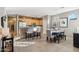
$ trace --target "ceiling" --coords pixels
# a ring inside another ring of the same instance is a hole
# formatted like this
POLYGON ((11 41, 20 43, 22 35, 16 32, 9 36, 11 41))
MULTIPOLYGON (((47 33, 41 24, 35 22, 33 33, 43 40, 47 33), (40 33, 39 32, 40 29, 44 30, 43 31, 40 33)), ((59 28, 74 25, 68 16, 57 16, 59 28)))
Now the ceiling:
POLYGON ((7 14, 11 14, 9 15, 14 14, 15 14, 27 16, 36 17, 41 17, 47 15, 54 15, 65 12, 73 10, 78 9, 78 7, 5 7, 6 9, 7 14))

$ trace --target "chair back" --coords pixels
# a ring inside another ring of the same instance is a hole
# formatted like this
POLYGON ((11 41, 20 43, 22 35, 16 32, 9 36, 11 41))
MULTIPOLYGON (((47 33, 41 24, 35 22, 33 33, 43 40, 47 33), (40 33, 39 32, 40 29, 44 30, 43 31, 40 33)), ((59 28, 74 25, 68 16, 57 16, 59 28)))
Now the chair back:
POLYGON ((51 37, 51 31, 49 30, 47 30, 47 36, 50 37, 51 37))

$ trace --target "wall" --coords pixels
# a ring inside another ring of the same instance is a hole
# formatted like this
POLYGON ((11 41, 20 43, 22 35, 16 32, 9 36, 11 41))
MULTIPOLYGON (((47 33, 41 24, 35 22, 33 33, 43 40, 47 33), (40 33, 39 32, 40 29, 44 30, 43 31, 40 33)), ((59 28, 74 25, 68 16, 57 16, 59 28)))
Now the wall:
POLYGON ((2 40, 1 42, 2 34, 2 30, 1 21, 1 17, 6 15, 5 10, 5 8, 4 7, 0 7, 0 50, 2 46, 2 42, 1 44, 2 40))
MULTIPOLYGON (((1 17, 6 15, 5 10, 5 8, 4 7, 0 7, 0 20, 1 20, 1 17)), ((0 36, 2 34, 2 30, 1 21, 0 21, 0 36)))
MULTIPOLYGON (((75 10, 73 11, 62 13, 57 15, 51 16, 52 18, 52 26, 54 22, 59 23, 60 22, 60 18, 69 17, 69 15, 73 14, 77 15, 77 20, 72 20, 68 19, 68 28, 61 28, 64 29, 67 36, 72 37, 73 35, 74 30, 75 31, 78 26, 79 28, 79 10, 75 10)), ((58 26, 59 28, 59 25, 58 26)))
POLYGON ((50 16, 46 15, 47 16, 43 16, 43 34, 46 34, 46 30, 49 29, 50 29, 51 25, 52 25, 51 18, 50 16))
MULTIPOLYGON (((0 19, 0 21, 2 16, 5 16, 5 8, 4 7, 0 7, 0 19)), ((0 28, 2 28, 1 25, 1 21, 0 22, 0 28)))
POLYGON ((46 32, 48 24, 48 18, 49 17, 45 16, 43 18, 43 34, 46 34, 46 32))
POLYGON ((17 34, 17 28, 16 24, 17 20, 16 22, 16 17, 14 17, 8 16, 8 24, 10 32, 10 34, 12 34, 14 36, 18 35, 17 34), (14 26, 14 27, 13 28, 13 26, 14 26))

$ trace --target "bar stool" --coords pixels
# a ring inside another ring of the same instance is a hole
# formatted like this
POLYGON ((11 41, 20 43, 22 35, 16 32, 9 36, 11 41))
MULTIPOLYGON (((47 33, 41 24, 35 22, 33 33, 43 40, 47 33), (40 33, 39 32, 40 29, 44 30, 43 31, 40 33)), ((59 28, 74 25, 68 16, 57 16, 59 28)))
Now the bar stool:
POLYGON ((26 33, 25 32, 26 36, 26 37, 28 40, 32 38, 33 40, 33 31, 30 27, 26 33))
POLYGON ((37 37, 40 37, 41 39, 41 29, 42 28, 38 27, 37 32, 37 37))

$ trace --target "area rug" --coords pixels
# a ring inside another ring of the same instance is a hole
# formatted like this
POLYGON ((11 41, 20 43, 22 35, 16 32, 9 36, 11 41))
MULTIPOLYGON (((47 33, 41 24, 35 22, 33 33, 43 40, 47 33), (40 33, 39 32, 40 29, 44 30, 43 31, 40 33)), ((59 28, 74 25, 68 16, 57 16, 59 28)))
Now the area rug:
POLYGON ((30 46, 35 44, 35 42, 20 42, 16 41, 18 42, 14 42, 14 46, 19 47, 25 47, 30 46))

